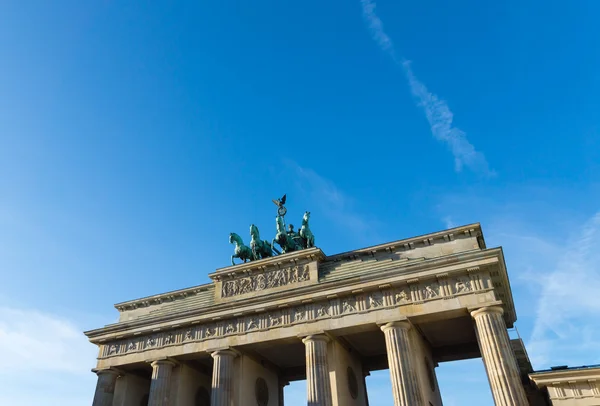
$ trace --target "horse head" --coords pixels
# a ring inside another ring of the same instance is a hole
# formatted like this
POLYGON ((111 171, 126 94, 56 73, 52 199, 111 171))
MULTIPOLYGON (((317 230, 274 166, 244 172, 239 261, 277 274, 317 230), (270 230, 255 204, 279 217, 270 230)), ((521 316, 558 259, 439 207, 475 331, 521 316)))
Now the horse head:
POLYGON ((310 217, 310 212, 308 211, 306 211, 303 216, 303 220, 302 221, 303 225, 307 225, 310 217))
POLYGON ((229 234, 229 243, 232 244, 237 243, 241 243, 241 238, 237 234, 232 232, 232 233, 229 234))
POLYGON ((259 233, 258 227, 253 224, 251 224, 250 227, 250 234, 253 238, 258 239, 260 238, 259 233))

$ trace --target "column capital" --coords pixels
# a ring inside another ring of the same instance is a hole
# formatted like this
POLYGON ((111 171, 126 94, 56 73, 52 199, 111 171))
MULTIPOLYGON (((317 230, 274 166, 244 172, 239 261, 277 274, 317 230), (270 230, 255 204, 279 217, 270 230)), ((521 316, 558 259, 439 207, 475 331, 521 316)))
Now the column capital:
POLYGON ((168 365, 172 367, 179 365, 179 363, 175 360, 171 358, 159 358, 161 359, 150 360, 145 362, 151 363, 149 364, 153 367, 155 367, 161 365, 168 365))
POLYGON ((125 374, 121 371, 115 368, 111 367, 107 368, 93 368, 91 371, 97 375, 99 376, 103 374, 113 375, 120 376, 124 375, 125 374))
POLYGON ((327 343, 331 341, 331 339, 326 333, 322 332, 317 332, 319 333, 315 333, 301 336, 302 342, 306 344, 307 342, 316 341, 322 341, 327 343))
POLYGON ((221 348, 218 348, 210 350, 209 351, 211 355, 212 358, 215 358, 215 356, 230 356, 235 358, 236 357, 241 354, 240 353, 240 352, 230 347, 225 347, 221 348))
POLYGON ((410 330, 412 326, 412 324, 406 319, 402 320, 400 320, 388 322, 384 324, 380 324, 379 326, 383 332, 392 328, 400 328, 404 330, 410 330))
POLYGON ((478 317, 485 314, 498 314, 503 315, 504 311, 504 309, 500 306, 487 306, 474 310, 473 309, 470 313, 472 317, 476 319, 478 317))

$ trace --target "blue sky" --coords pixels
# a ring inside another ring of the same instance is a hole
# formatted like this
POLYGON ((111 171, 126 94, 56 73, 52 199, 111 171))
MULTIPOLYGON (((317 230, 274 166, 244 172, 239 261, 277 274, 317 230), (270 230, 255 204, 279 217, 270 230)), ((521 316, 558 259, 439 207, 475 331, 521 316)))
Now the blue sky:
MULTIPOLYGON (((600 211, 600 30, 596 21, 600 4, 592 1, 466 2, 378 0, 285 2, 275 1, 173 2, 154 4, 66 1, 5 1, 0 4, 0 346, 0 404, 23 406, 43 404, 90 405, 96 378, 90 371, 97 353, 80 332, 116 321, 114 303, 207 282, 207 274, 228 264, 232 249, 226 240, 230 231, 245 235, 249 223, 256 223, 265 237, 274 233, 272 198, 288 193, 291 219, 309 209, 318 246, 329 254, 480 221, 489 247, 504 246, 517 312, 517 326, 536 369, 561 364, 577 365, 599 363, 600 211)), ((446 405, 492 403, 481 359, 439 365, 437 372, 446 405)), ((372 405, 393 405, 386 371, 368 377, 372 405)), ((304 398, 303 382, 287 387, 287 398, 304 398)))

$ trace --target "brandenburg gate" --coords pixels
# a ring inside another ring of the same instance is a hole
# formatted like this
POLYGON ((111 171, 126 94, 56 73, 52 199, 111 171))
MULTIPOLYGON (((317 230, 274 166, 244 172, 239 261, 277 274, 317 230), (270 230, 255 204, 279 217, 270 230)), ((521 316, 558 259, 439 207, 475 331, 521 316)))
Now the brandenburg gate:
MULTIPOLYGON (((517 320, 502 248, 487 248, 479 223, 424 235, 329 256, 313 246, 264 257, 220 269, 210 275, 211 283, 116 304, 120 317, 119 322, 84 333, 100 348, 95 372, 98 378, 93 406, 280 406, 284 404, 283 388, 291 381, 306 379, 308 406, 367 406, 369 400, 364 378, 373 370, 389 369, 394 406, 437 406, 443 404, 434 369, 439 363, 478 357, 482 358, 496 406, 517 406, 528 405, 517 358, 506 330, 517 320)), ((243 258, 237 247, 235 257, 243 258)))

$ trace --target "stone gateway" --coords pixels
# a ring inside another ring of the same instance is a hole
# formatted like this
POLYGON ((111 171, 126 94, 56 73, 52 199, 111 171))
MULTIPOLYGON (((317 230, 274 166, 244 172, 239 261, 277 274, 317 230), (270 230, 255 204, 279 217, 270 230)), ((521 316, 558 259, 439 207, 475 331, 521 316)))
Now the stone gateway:
POLYGON ((308 406, 367 406, 369 401, 364 378, 372 371, 389 368, 394 406, 434 406, 443 405, 435 370, 438 363, 477 357, 482 357, 496 406, 519 406, 536 404, 527 373, 531 372, 526 357, 515 356, 524 352, 521 340, 510 340, 507 330, 517 320, 502 248, 487 248, 479 223, 326 257, 319 248, 311 247, 220 269, 210 275, 211 283, 117 304, 120 318, 117 323, 84 333, 100 348, 95 372, 99 378, 92 406, 257 406, 283 406, 283 389, 290 381, 306 379, 308 406))

